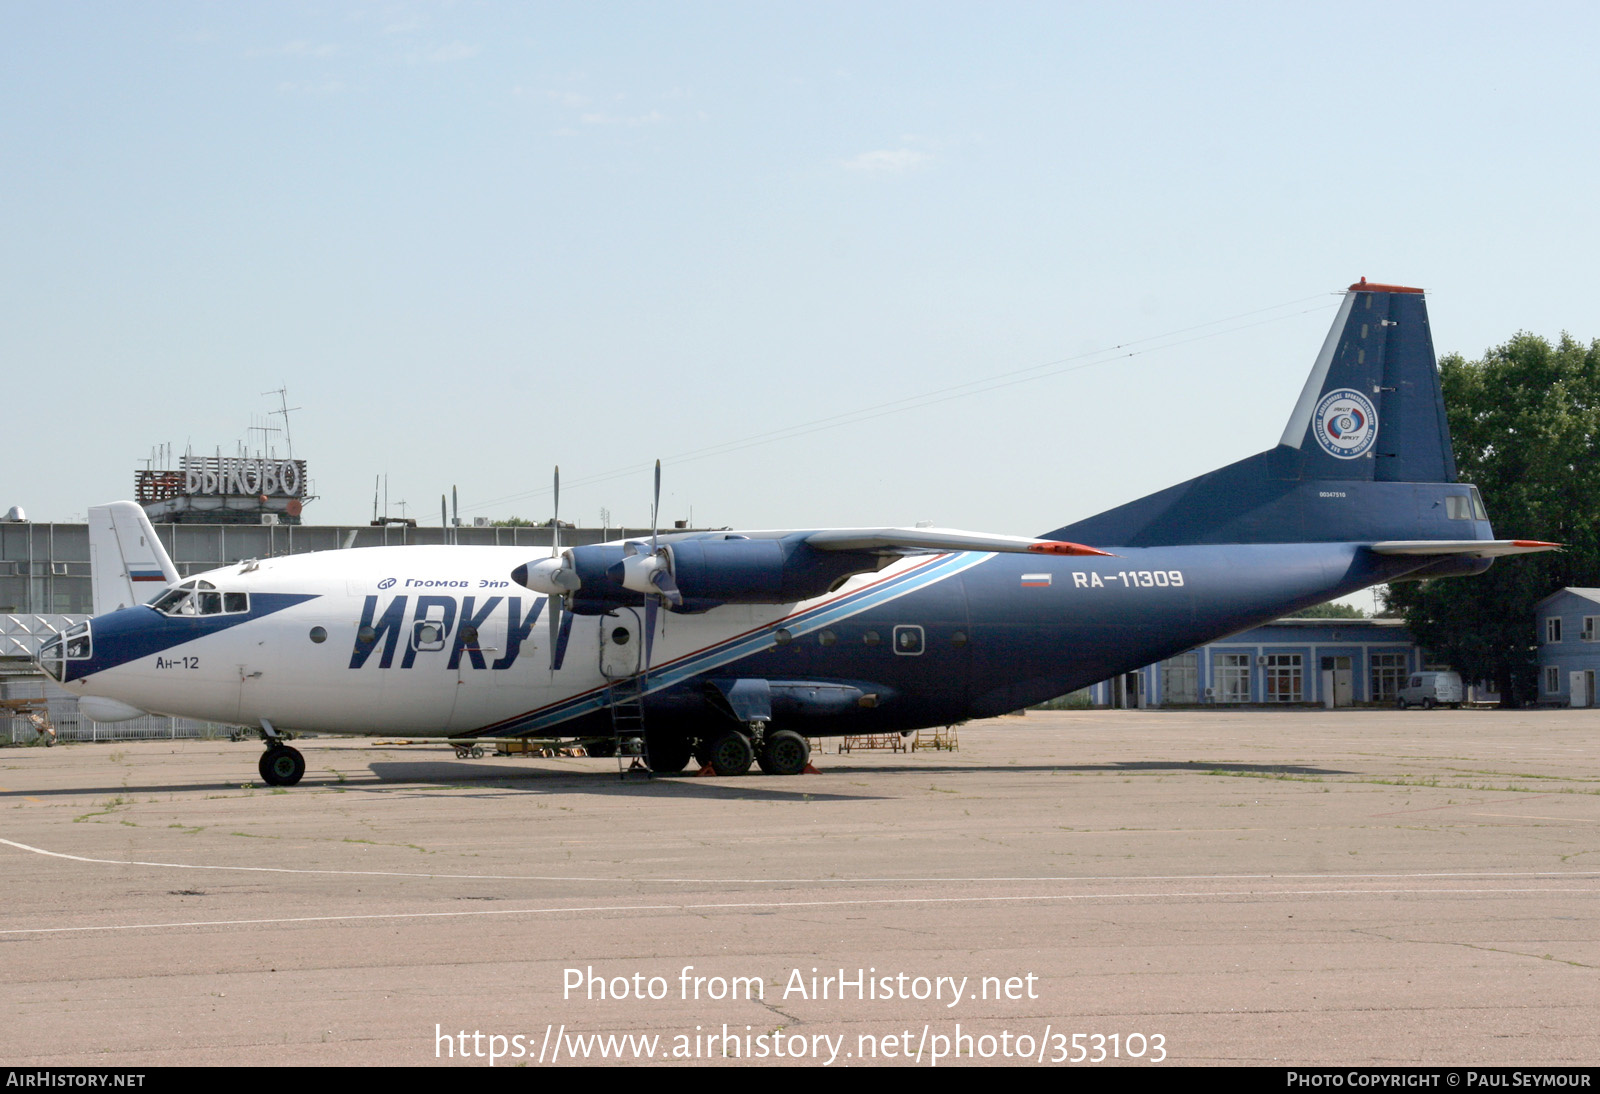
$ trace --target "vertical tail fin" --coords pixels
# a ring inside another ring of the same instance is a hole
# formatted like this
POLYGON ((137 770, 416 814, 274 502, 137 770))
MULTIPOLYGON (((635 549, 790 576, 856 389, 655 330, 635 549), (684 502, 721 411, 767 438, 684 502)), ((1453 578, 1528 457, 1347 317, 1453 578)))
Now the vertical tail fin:
POLYGON ((1192 544, 1486 538, 1492 534, 1486 520, 1462 522, 1471 510, 1472 487, 1459 486, 1422 290, 1367 282, 1363 280, 1349 288, 1279 444, 1275 448, 1042 536, 1102 547, 1192 544))
POLYGON ((1363 279, 1349 289, 1279 444, 1299 452, 1302 479, 1408 482, 1455 482, 1456 474, 1422 289, 1372 284, 1363 279))
POLYGON ((134 502, 120 501, 90 508, 88 512, 93 610, 98 615, 146 602, 178 579, 177 571, 158 539, 144 510, 134 502))

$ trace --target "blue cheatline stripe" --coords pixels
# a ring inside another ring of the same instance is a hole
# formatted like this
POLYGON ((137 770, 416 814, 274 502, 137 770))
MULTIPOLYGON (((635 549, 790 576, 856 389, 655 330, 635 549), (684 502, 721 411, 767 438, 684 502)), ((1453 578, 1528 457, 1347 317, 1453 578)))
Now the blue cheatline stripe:
POLYGON ((76 680, 146 657, 164 653, 179 646, 264 617, 317 598, 318 594, 290 594, 251 592, 248 612, 197 616, 166 616, 145 604, 95 617, 91 622, 91 657, 87 660, 67 662, 66 680, 76 680))
MULTIPOLYGON (((905 572, 765 624, 650 669, 648 693, 659 691, 776 645, 775 633, 780 627, 799 637, 935 584, 994 557, 992 552, 963 552, 936 556, 905 572)), ((525 735, 606 708, 606 684, 551 705, 464 733, 459 736, 512 736, 525 735)))

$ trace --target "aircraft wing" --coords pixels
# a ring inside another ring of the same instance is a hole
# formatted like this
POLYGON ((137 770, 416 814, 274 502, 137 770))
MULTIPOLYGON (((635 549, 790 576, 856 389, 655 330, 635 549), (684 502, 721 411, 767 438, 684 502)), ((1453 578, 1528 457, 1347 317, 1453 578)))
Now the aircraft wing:
POLYGON ((1370 550, 1381 555, 1432 556, 1453 556, 1473 558, 1489 558, 1562 549, 1562 544, 1528 540, 1403 540, 1378 542, 1371 545, 1370 550))
POLYGON ((803 540, 810 546, 823 551, 873 551, 887 553, 918 551, 978 551, 1089 556, 1110 556, 1109 552, 1071 542, 999 535, 953 529, 919 528, 840 529, 813 532, 803 540))

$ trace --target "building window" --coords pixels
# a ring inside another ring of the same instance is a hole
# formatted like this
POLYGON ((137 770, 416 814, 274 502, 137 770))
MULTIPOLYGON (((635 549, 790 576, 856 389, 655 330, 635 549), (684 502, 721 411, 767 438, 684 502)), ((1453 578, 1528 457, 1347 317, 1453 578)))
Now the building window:
POLYGON ((1584 616, 1580 636, 1581 641, 1592 642, 1597 640, 1597 621, 1600 621, 1600 617, 1594 616, 1584 616))
POLYGON ((1300 655, 1279 654, 1266 656, 1265 702, 1302 702, 1302 659, 1300 655))
POLYGON ((1544 688, 1547 694, 1557 694, 1560 690, 1560 681, 1559 666, 1547 666, 1544 671, 1544 688))
POLYGON ((1406 676, 1406 665, 1407 655, 1403 653, 1376 653, 1371 656, 1371 702, 1390 703, 1397 699, 1399 690, 1406 676))
POLYGON ((1235 704, 1249 703, 1251 698, 1250 657, 1245 654, 1221 654, 1216 657, 1215 668, 1214 698, 1216 702, 1235 704))
POLYGON ((1162 662, 1162 704, 1192 704, 1197 702, 1198 672, 1198 654, 1192 651, 1162 662))
POLYGON ((1560 643, 1562 639, 1562 617, 1556 617, 1547 617, 1545 621, 1545 643, 1560 643))

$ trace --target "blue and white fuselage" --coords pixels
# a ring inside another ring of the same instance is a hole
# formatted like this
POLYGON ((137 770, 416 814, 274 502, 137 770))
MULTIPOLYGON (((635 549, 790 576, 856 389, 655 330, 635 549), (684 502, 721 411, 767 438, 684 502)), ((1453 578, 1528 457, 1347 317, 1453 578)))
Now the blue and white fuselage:
MULTIPOLYGON (((195 589, 174 608, 132 607, 94 619, 89 654, 65 661, 63 685, 81 695, 104 696, 150 712, 299 731, 455 736, 486 735, 579 736, 595 727, 574 722, 603 711, 611 681, 638 671, 644 612, 623 606, 606 615, 573 615, 560 668, 553 671, 543 616, 548 598, 513 584, 507 575, 529 555, 517 547, 399 547, 283 557, 220 568, 188 580, 195 589), (231 611, 185 612, 187 602, 212 594, 231 611)), ((1054 696, 1289 610, 1386 580, 1400 567, 1352 544, 1134 549, 1114 557, 1060 559, 969 551, 909 556, 879 572, 851 577, 838 591, 790 605, 730 605, 693 616, 657 612, 647 688, 667 706, 694 708, 697 682, 721 675, 842 684, 877 700, 808 719, 810 736, 939 725, 1000 713, 1054 696)))
POLYGON ((575 547, 543 559, 527 548, 441 546, 361 549, 248 561, 179 581, 142 513, 128 502, 109 507, 102 556, 120 557, 124 604, 46 645, 40 665, 106 716, 147 711, 258 727, 270 744, 261 771, 271 782, 296 782, 304 762, 277 740, 282 731, 453 737, 607 737, 624 703, 641 729, 651 767, 680 771, 692 754, 722 771, 741 771, 755 758, 781 774, 804 767, 807 738, 946 725, 1016 710, 1376 582, 1481 572, 1493 557, 1551 546, 1494 539, 1481 499, 1456 476, 1421 292, 1362 283, 1350 289, 1279 445, 1258 455, 1034 539, 925 528, 683 533, 643 542, 575 547), (130 583, 163 574, 169 586, 149 605, 130 583))

